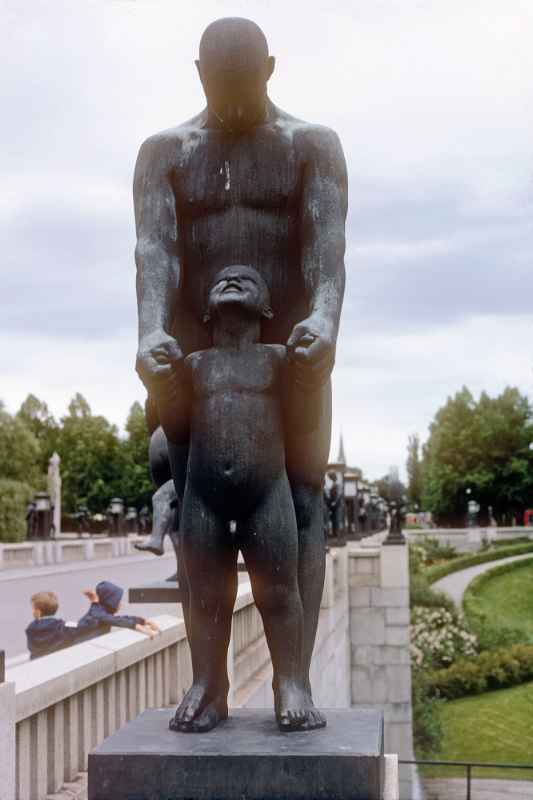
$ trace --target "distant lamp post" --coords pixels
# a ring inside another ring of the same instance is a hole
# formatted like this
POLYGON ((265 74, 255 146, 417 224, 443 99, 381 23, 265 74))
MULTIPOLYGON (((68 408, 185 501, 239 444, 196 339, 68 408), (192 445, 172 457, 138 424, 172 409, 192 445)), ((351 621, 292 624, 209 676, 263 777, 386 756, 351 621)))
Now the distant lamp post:
POLYGON ((357 539, 357 519, 356 521, 357 512, 356 508, 357 502, 357 477, 356 473, 350 472, 346 472, 344 476, 344 501, 348 535, 354 535, 357 539))
POLYGON ((124 502, 121 498, 115 497, 110 500, 110 505, 108 509, 108 517, 111 535, 120 535, 122 526, 122 521, 124 514, 124 502))
POLYGON ((50 538, 52 531, 52 506, 50 496, 45 492, 37 492, 34 499, 36 519, 36 525, 35 530, 37 539, 46 539, 50 538))

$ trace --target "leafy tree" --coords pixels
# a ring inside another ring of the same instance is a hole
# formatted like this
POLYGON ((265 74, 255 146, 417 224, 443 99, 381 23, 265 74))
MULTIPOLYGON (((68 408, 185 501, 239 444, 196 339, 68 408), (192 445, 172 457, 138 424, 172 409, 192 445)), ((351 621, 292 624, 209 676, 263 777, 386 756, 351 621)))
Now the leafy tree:
POLYGON ((116 427, 108 422, 103 416, 96 416, 92 414, 89 404, 81 394, 77 393, 68 406, 68 414, 62 418, 57 450, 62 460, 61 467, 63 486, 63 502, 66 511, 73 513, 79 504, 87 505, 91 512, 104 512, 111 498, 116 492, 125 468, 125 461, 116 427))
POLYGON ((0 542, 16 542, 24 540, 26 532, 26 508, 33 495, 33 489, 27 484, 21 481, 0 478, 0 542))
POLYGON ((30 485, 35 489, 40 488, 43 480, 39 466, 39 462, 41 454, 39 443, 36 437, 23 421, 16 416, 12 416, 1 406, 0 411, 0 478, 16 481, 20 481, 30 485))
POLYGON ((411 505, 420 507, 421 503, 422 483, 422 467, 420 457, 420 439, 417 433, 409 436, 407 449, 408 453, 406 467, 408 478, 407 496, 411 505))
POLYGON ((133 505, 139 508, 145 505, 150 505, 154 487, 150 476, 148 451, 149 445, 149 437, 144 410, 140 403, 135 402, 131 407, 126 424, 127 437, 121 444, 125 464, 120 485, 119 493, 124 499, 127 505, 133 505))
POLYGON ((430 428, 430 436, 424 448, 423 467, 423 503, 440 521, 455 522, 465 519, 468 499, 473 499, 480 503, 484 515, 491 505, 496 518, 511 514, 520 514, 524 508, 533 506, 533 452, 528 448, 533 439, 532 410, 528 400, 515 388, 507 387, 499 397, 491 398, 483 392, 477 403, 468 388, 464 388, 453 397, 449 398, 445 405, 438 411, 430 428))
POLYGON ((43 474, 47 472, 49 458, 57 448, 59 433, 59 427, 53 416, 52 416, 46 403, 40 400, 34 395, 30 393, 23 402, 16 415, 26 426, 32 432, 39 443, 40 447, 39 469, 43 474))

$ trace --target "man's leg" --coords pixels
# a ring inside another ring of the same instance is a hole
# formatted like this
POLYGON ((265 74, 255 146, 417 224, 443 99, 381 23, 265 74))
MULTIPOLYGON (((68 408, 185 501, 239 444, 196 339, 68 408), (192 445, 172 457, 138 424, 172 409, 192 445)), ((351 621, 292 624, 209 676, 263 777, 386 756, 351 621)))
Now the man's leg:
POLYGON ((193 683, 180 704, 170 724, 172 730, 184 732, 205 732, 227 717, 227 698, 229 687, 227 672, 227 655, 231 632, 232 616, 237 590, 237 549, 229 532, 229 526, 223 522, 191 491, 187 488, 183 505, 180 534, 185 574, 189 590, 188 638, 191 651, 193 674, 193 683))
POLYGON ((310 434, 296 435, 289 433, 287 440, 287 467, 294 503, 298 528, 299 544, 298 579, 304 614, 304 631, 302 653, 302 676, 308 692, 308 720, 305 727, 310 728, 323 727, 326 723, 325 717, 313 705, 309 673, 321 604, 325 572, 325 548, 323 494, 323 481, 329 455, 331 431, 331 382, 323 390, 321 423, 318 429, 310 434))

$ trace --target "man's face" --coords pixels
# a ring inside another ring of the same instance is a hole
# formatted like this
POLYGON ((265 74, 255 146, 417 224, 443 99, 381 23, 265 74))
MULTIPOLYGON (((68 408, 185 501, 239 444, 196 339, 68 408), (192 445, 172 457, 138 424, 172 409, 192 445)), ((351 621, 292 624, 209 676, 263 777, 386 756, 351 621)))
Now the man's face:
POLYGON ((42 614, 40 610, 32 603, 32 614, 33 618, 37 620, 41 618, 42 614))
POLYGON ((206 67, 199 62, 197 64, 209 109, 215 116, 222 127, 229 132, 236 133, 241 133, 264 121, 267 83, 274 65, 273 60, 267 59, 263 67, 233 71, 225 70, 217 70, 212 66, 206 67))

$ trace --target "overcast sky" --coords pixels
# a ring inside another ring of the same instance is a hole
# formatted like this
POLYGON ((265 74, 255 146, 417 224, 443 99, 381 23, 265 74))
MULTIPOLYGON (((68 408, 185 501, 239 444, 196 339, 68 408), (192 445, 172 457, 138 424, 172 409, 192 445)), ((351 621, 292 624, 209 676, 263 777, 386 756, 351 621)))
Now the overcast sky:
POLYGON ((131 403, 145 397, 133 368, 136 340, 131 179, 138 148, 146 136, 187 119, 204 106, 194 63, 201 34, 207 23, 220 16, 248 16, 262 26, 278 65, 269 87, 272 100, 293 115, 337 129, 345 150, 350 178, 350 205, 347 229, 347 289, 334 378, 334 452, 342 428, 348 460, 374 479, 396 463, 403 469, 408 434, 418 432, 423 438, 438 407, 465 383, 474 392, 498 393, 508 383, 533 396, 533 134, 533 4, 528 0, 339 0, 325 3, 296 0, 107 0, 103 2, 47 0, 3 0, 2 91, 0 226, 3 282, 0 321, 0 397, 13 412, 30 391, 47 402, 56 416, 62 416, 73 393, 82 392, 94 410, 122 427, 131 403))

